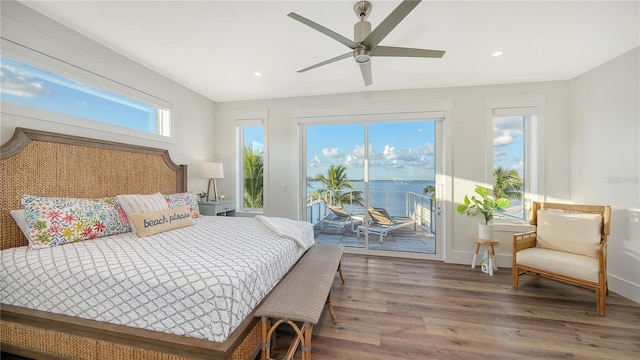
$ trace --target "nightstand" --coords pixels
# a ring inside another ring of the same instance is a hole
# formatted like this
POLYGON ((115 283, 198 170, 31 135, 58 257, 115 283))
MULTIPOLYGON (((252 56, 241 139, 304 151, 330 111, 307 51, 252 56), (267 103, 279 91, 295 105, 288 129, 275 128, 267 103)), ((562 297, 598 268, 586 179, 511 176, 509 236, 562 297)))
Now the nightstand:
POLYGON ((200 213, 207 216, 235 216, 235 200, 221 200, 216 202, 210 201, 200 201, 198 202, 200 213))

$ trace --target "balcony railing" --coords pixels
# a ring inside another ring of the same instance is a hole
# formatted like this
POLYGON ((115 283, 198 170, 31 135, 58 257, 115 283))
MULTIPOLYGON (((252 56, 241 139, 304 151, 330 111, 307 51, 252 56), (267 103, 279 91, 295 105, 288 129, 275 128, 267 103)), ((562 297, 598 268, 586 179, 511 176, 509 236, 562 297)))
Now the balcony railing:
MULTIPOLYGON (((413 192, 399 191, 370 191, 370 195, 369 206, 374 207, 385 208, 390 216, 405 217, 412 217, 422 228, 431 233, 435 233, 435 219, 434 202, 431 197, 413 192)), ((306 204, 307 220, 312 223, 316 224, 326 217, 330 212, 326 205, 335 203, 335 197, 332 191, 322 191, 317 193, 307 195, 306 204)), ((352 214, 365 214, 364 208, 361 205, 351 202, 342 204, 347 211, 352 214)))

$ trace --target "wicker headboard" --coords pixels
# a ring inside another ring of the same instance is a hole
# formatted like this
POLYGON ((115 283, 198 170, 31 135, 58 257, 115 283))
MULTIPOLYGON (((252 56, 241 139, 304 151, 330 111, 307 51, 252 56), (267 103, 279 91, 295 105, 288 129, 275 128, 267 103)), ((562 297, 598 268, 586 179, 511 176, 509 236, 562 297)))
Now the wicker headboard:
POLYGON ((187 166, 175 164, 170 158, 167 150, 131 145, 21 128, 16 128, 13 137, 0 148, 0 170, 2 182, 0 193, 0 249, 28 245, 27 241, 11 217, 10 210, 22 208, 21 197, 25 194, 44 196, 87 198, 114 196, 120 194, 147 194, 156 192, 171 193, 187 191, 187 166))

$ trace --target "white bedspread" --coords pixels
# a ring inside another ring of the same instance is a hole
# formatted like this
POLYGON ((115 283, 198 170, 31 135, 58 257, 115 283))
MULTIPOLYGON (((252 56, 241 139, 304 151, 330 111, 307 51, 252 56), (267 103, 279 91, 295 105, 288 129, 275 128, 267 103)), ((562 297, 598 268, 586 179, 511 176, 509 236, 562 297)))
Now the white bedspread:
MULTIPOLYGON (((239 325, 305 251, 293 240, 283 239, 254 218, 204 217, 197 218, 195 226, 169 231, 144 238, 128 233, 38 250, 32 250, 25 247, 1 250, 0 293, 2 303, 67 315, 221 342, 239 325)), ((306 242, 313 242, 313 225, 302 223, 306 242)))

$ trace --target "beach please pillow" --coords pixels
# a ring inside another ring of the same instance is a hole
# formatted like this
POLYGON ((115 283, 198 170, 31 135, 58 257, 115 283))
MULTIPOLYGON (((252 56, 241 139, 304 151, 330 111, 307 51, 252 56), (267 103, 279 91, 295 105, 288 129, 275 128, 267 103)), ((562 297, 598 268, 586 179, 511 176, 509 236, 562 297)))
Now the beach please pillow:
POLYGON ((144 213, 158 211, 168 209, 169 207, 165 198, 161 193, 157 193, 146 195, 139 194, 117 195, 116 198, 129 219, 132 233, 137 233, 137 228, 131 218, 132 215, 138 213, 144 213))
POLYGON ((176 208, 144 213, 135 213, 128 217, 130 221, 136 228, 139 237, 144 237, 166 231, 194 225, 195 221, 185 205, 176 208))

